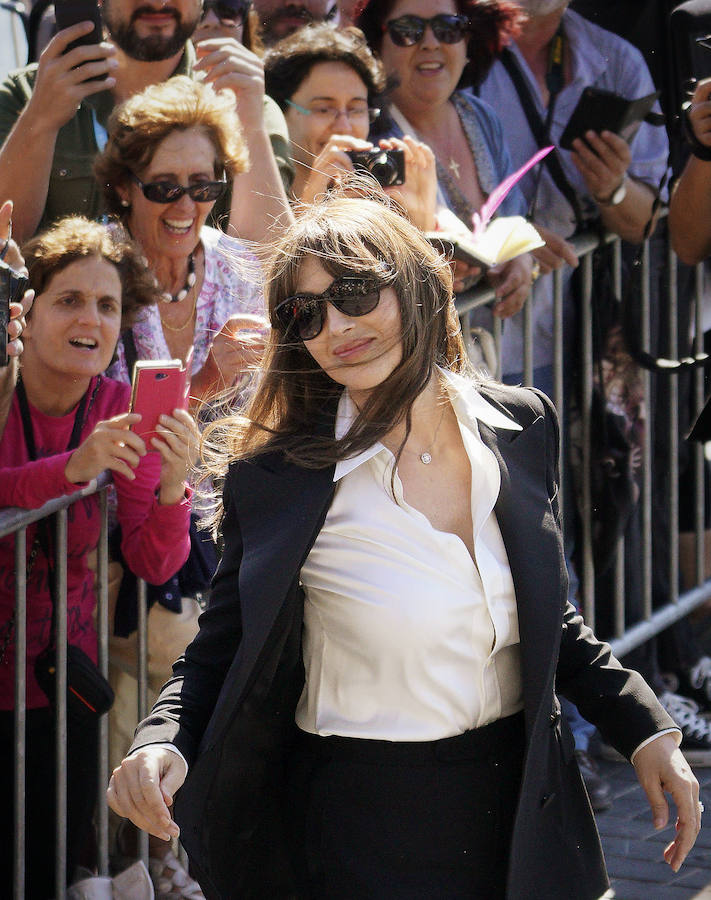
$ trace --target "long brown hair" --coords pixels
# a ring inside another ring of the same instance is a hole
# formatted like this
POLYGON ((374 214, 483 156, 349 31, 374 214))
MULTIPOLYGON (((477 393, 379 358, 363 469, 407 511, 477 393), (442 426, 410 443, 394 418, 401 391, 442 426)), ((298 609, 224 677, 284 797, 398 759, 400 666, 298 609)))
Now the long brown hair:
POLYGON ((203 438, 203 457, 210 474, 223 474, 229 462, 273 450, 280 450, 289 460, 308 468, 323 468, 370 447, 401 421, 409 434, 412 404, 428 383, 436 366, 472 375, 452 298, 452 276, 450 266, 417 230, 384 199, 352 196, 352 186, 348 196, 334 195, 305 208, 274 246, 266 274, 266 295, 272 327, 259 386, 244 416, 230 416, 209 426, 203 438), (281 324, 274 310, 296 291, 302 262, 313 256, 333 278, 348 273, 371 274, 393 287, 398 298, 401 318, 402 359, 390 375, 371 393, 346 434, 338 440, 333 433, 335 406, 343 389, 318 366, 302 342, 281 324))

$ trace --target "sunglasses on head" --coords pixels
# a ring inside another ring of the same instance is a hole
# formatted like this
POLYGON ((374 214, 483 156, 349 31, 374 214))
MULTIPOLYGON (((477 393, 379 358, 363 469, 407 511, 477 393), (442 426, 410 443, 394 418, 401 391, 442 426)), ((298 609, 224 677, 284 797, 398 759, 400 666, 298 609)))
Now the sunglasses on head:
POLYGON ((235 0, 235 2, 224 2, 224 0, 204 0, 203 5, 202 18, 204 18, 210 10, 213 10, 222 25, 231 25, 244 24, 251 4, 251 0, 235 0))
POLYGON ((389 21, 383 27, 383 31, 387 31, 393 43, 398 46, 405 47, 413 46, 422 40, 426 29, 429 24, 437 41, 447 44, 454 44, 463 40, 470 27, 468 16, 449 14, 440 14, 428 19, 413 15, 405 15, 389 21))
POLYGON ((151 202, 163 204, 173 203, 179 200, 187 193, 194 202, 214 202, 224 194, 227 186, 225 180, 197 182, 186 187, 170 181, 162 181, 143 183, 133 172, 131 177, 140 188, 145 198, 151 202))
POLYGON ((280 325, 286 332, 291 328, 296 330, 301 340, 308 341, 318 336, 322 330, 325 318, 325 304, 329 302, 344 315, 351 317, 358 317, 370 313, 377 307, 380 297, 380 292, 385 283, 383 279, 370 275, 344 275, 337 278, 320 294, 300 293, 289 297, 276 306, 275 315, 280 325))

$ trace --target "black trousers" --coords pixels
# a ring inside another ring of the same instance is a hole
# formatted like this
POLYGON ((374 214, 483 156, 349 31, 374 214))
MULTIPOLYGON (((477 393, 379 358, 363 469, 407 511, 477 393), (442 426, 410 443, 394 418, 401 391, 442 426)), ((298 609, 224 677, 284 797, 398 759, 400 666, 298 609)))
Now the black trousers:
POLYGON ((522 775, 524 748, 523 713, 518 714, 461 735, 433 742, 407 743, 316 736, 301 733, 290 767, 288 808, 291 812, 291 844, 300 897, 315 900, 485 900, 504 898, 512 830, 522 775))
MULTIPOLYGON (((54 714, 47 708, 27 710, 26 745, 25 828, 25 900, 48 900, 55 897, 55 799, 56 795, 54 714)), ((98 788, 97 746, 98 726, 94 720, 79 725, 68 723, 67 758, 67 879, 71 880, 75 866, 94 867, 96 859, 95 835, 92 823, 98 788)), ((0 846, 0 898, 12 898, 13 860, 12 830, 14 802, 14 711, 2 711, 0 715, 0 807, 3 811, 6 827, 0 846)))

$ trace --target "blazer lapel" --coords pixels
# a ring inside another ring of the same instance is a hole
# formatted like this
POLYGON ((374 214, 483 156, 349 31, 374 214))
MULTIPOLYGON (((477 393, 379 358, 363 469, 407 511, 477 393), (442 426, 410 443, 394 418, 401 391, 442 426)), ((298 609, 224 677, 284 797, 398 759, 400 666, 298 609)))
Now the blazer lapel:
POLYGON ((501 471, 501 488, 495 508, 497 519, 507 552, 516 595, 522 660, 523 691, 527 723, 530 729, 549 675, 547 660, 557 660, 556 644, 560 635, 561 609, 561 592, 559 587, 565 566, 562 543, 546 490, 546 464, 553 464, 545 458, 545 420, 539 416, 521 432, 494 429, 481 422, 479 427, 482 438, 495 455, 501 471))

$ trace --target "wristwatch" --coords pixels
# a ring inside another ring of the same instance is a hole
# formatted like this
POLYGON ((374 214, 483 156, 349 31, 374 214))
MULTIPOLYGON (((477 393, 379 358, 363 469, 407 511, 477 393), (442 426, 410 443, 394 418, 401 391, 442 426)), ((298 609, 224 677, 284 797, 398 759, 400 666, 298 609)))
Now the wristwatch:
POLYGON ((624 200, 627 194, 627 178, 625 175, 620 184, 609 197, 604 199, 594 198, 597 204, 602 207, 614 207, 620 205, 624 200))

